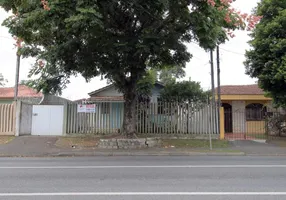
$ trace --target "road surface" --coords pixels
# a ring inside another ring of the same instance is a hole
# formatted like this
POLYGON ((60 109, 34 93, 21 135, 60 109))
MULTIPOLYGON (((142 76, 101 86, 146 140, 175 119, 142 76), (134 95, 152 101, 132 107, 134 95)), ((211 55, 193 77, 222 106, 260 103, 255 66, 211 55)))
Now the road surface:
POLYGON ((238 156, 234 157, 226 156, 197 156, 183 157, 179 156, 175 157, 166 156, 158 157, 140 156, 138 157, 92 157, 70 158, 0 158, 0 179, 1 183, 0 192, 0 199, 15 200, 39 199, 44 200, 73 200, 77 199, 84 200, 89 200, 93 199, 102 200, 113 200, 117 199, 128 200, 141 200, 145 199, 156 200, 185 200, 189 199, 206 200, 252 200, 256 199, 263 200, 275 200, 286 199, 286 161, 285 157, 260 157, 238 156))

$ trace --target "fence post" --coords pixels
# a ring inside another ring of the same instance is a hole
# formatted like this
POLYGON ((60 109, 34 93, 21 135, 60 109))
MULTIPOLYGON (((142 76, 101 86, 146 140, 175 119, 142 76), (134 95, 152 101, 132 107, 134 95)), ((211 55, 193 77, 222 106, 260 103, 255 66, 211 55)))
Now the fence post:
POLYGON ((220 125, 219 123, 220 129, 220 139, 223 140, 225 139, 225 135, 224 120, 224 116, 225 118, 224 113, 224 108, 222 107, 220 107, 220 117, 219 115, 220 119, 220 125))
POLYGON ((20 134, 20 130, 21 116, 21 112, 22 102, 18 100, 19 101, 14 101, 13 104, 14 104, 15 120, 15 127, 14 125, 15 136, 19 136, 20 134))

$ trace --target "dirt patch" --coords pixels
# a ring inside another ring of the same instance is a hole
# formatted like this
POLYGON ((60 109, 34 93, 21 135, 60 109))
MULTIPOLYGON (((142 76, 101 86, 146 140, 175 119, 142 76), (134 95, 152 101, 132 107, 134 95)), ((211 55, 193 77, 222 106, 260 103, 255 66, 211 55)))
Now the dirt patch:
POLYGON ((55 145, 62 148, 93 148, 97 147, 99 140, 99 138, 97 137, 62 137, 58 139, 55 145))
POLYGON ((15 137, 16 136, 0 136, 0 145, 7 144, 11 142, 15 137))

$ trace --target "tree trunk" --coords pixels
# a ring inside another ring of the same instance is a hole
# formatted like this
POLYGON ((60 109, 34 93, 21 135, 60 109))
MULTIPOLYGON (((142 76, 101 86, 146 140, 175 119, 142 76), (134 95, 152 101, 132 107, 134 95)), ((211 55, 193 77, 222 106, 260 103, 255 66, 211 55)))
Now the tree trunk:
POLYGON ((136 101, 137 97, 136 92, 136 84, 129 84, 129 87, 125 89, 124 96, 124 101, 125 99, 124 106, 124 110, 123 129, 123 134, 125 134, 128 138, 132 138, 135 136, 136 130, 136 101))

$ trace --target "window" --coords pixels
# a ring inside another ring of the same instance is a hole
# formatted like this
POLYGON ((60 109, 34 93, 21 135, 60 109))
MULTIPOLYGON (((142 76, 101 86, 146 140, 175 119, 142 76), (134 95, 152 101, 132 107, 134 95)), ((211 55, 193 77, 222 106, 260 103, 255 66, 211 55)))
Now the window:
POLYGON ((100 113, 105 114, 109 114, 110 112, 110 103, 109 102, 105 102, 103 103, 102 104, 102 112, 100 113))
POLYGON ((264 119, 266 112, 266 107, 265 107, 261 104, 250 104, 246 106, 246 120, 249 121, 260 121, 264 119))

